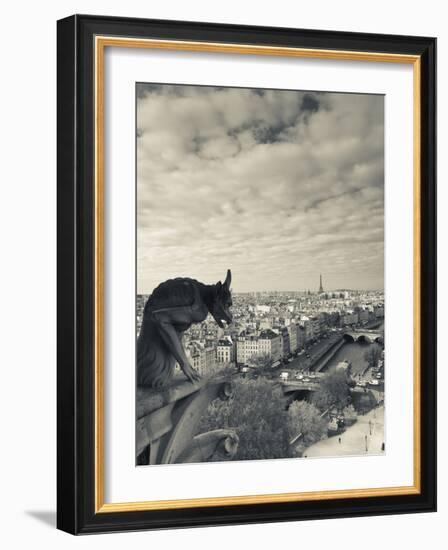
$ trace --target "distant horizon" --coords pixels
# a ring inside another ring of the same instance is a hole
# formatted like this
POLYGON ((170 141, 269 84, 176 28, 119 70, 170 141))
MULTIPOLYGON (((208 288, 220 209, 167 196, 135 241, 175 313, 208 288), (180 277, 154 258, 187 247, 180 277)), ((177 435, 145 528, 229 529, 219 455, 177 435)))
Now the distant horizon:
MULTIPOLYGON (((238 291, 231 289, 232 295, 239 294, 266 293, 281 293, 285 294, 292 293, 301 293, 306 295, 308 293, 308 289, 304 290, 291 290, 293 289, 285 290, 278 290, 274 289, 262 290, 256 290, 238 291)), ((324 289, 322 294, 340 292, 384 292, 384 288, 339 288, 335 289, 324 289)), ((146 292, 137 292, 137 295, 147 295, 151 294, 154 289, 150 290, 152 291, 146 292)), ((311 295, 320 294, 319 291, 309 289, 311 294, 311 295)))

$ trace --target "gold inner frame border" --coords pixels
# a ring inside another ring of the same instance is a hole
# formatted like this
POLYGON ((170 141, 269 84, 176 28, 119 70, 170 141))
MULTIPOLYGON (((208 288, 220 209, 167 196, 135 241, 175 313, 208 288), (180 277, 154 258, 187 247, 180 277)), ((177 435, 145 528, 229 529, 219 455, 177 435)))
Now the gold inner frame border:
POLYGON ((233 44, 207 42, 127 38, 111 36, 96 36, 94 40, 95 82, 94 98, 95 158, 94 190, 95 200, 94 237, 95 241, 94 314, 94 396, 95 400, 94 441, 95 456, 94 475, 94 507, 95 513, 102 513, 191 508, 201 507, 308 501, 421 494, 421 424, 420 420, 421 394, 420 380, 421 370, 421 341, 420 328, 421 306, 420 286, 421 270, 421 134, 421 61, 420 56, 377 52, 367 52, 233 44), (413 65, 413 195, 414 202, 413 221, 413 300, 414 304, 413 317, 414 348, 413 353, 413 441, 413 485, 407 486, 269 494, 149 501, 110 503, 104 503, 104 257, 104 56, 106 47, 135 48, 241 54, 375 62, 402 63, 413 65))

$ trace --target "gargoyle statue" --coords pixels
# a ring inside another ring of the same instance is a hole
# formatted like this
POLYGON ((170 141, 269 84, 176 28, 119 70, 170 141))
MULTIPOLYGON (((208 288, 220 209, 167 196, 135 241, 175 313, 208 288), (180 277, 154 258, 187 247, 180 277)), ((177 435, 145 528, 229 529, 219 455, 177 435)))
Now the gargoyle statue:
POLYGON ((221 328, 232 322, 232 316, 230 310, 232 303, 230 288, 232 271, 228 270, 224 284, 220 282, 213 285, 207 285, 191 278, 177 278, 168 280, 160 284, 149 297, 145 305, 141 329, 137 342, 137 385, 159 389, 165 387, 171 379, 177 361, 188 379, 193 382, 200 378, 198 373, 191 365, 186 355, 182 342, 182 334, 193 324, 203 322, 209 312, 221 328))

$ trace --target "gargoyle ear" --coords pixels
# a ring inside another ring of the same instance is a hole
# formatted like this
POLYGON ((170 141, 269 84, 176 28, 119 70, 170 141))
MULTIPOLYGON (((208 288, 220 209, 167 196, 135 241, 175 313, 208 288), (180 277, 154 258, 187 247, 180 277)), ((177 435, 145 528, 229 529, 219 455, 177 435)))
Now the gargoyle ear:
POLYGON ((218 281, 215 286, 215 291, 216 295, 219 295, 222 289, 222 285, 221 281, 218 281))
POLYGON ((228 290, 230 289, 231 279, 231 272, 228 268, 226 278, 224 284, 225 288, 226 286, 228 290))

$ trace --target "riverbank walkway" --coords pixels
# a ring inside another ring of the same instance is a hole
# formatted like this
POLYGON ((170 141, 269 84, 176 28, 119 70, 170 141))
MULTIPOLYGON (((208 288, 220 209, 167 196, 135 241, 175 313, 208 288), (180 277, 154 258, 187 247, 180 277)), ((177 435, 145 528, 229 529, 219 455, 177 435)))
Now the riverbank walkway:
POLYGON ((303 452, 303 456, 308 458, 315 457, 353 456, 366 455, 379 455, 385 453, 382 449, 384 441, 384 405, 371 411, 365 415, 359 416, 355 424, 349 428, 342 434, 333 436, 318 442, 307 449, 303 452))

